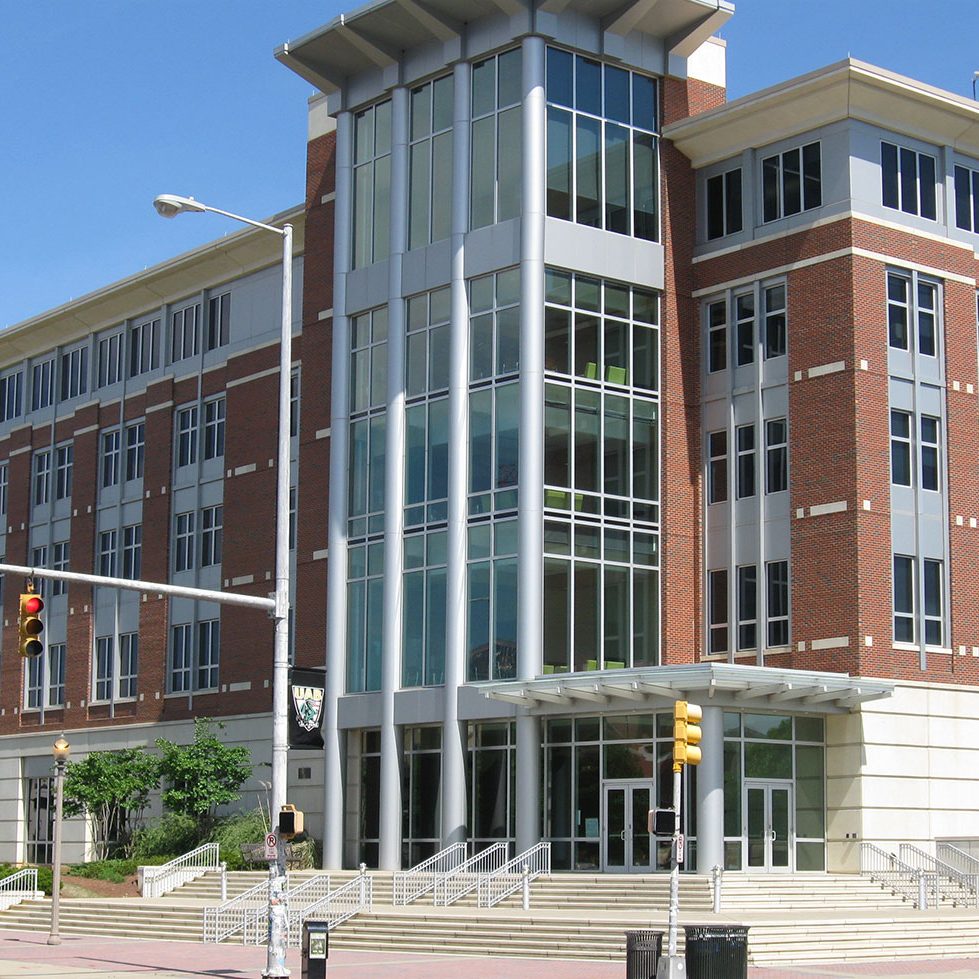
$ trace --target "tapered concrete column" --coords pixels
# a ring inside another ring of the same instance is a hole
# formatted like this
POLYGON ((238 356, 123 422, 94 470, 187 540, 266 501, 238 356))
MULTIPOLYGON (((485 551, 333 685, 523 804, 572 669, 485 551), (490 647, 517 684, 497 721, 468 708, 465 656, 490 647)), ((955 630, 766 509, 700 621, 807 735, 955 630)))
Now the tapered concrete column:
POLYGON ((454 70, 452 213, 451 255, 451 312, 449 366, 449 425, 447 562, 445 695, 442 752, 442 804, 441 841, 443 847, 467 839, 466 744, 465 726, 458 718, 458 689, 466 680, 466 607, 468 412, 469 307, 465 275, 465 234, 468 228, 470 119, 470 64, 458 63, 454 70))
POLYGON ((381 753, 380 761, 379 869, 391 871, 401 869, 402 791, 401 768, 402 739, 395 724, 394 697, 401 684, 402 658, 402 573, 405 399, 404 391, 405 364, 405 304, 402 295, 402 258, 407 246, 408 134, 409 101, 407 89, 399 86, 392 93, 391 218, 390 226, 391 248, 388 301, 388 374, 385 477, 384 592, 381 683, 382 695, 381 753))
POLYGON ((347 477, 349 422, 349 323, 346 313, 346 277, 350 262, 349 250, 352 190, 352 121, 349 111, 337 115, 336 146, 336 199, 335 216, 333 346, 331 408, 330 481, 328 523, 329 566, 327 595, 326 685, 323 722, 324 752, 324 832, 323 869, 341 869, 343 864, 344 822, 343 739, 338 728, 338 700, 345 690, 346 604, 347 477))
POLYGON ((724 764, 723 741, 723 712, 721 708, 704 706, 703 710, 702 731, 703 758, 697 769, 697 781, 696 802, 698 816, 697 823, 697 873, 709 874, 714 866, 724 866, 724 764))
MULTIPOLYGON (((523 107, 522 128, 523 152, 521 254, 520 407, 518 514, 519 532, 518 632, 517 677, 527 679, 540 674, 542 659, 543 562, 543 391, 545 168, 546 103, 545 98, 545 41, 539 37, 526 37, 523 42, 523 107)), ((541 825, 540 768, 540 718, 524 713, 516 718, 516 842, 518 853, 540 841, 541 825)))

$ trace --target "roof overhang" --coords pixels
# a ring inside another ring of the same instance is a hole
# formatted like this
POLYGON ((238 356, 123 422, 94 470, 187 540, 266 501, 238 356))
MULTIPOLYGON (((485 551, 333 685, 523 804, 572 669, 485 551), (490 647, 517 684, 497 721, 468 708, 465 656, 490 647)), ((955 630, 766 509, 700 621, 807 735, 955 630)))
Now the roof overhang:
POLYGON ((698 168, 735 156, 747 149, 755 148, 848 118, 906 133, 935 144, 951 146, 969 155, 979 156, 979 103, 860 61, 848 59, 733 101, 723 106, 664 127, 664 135, 698 168))
POLYGON ((531 680, 490 682, 473 685, 488 699, 503 701, 538 712, 598 705, 609 708, 659 707, 676 699, 697 699, 705 705, 744 710, 768 710, 837 713, 849 711, 864 702, 889 697, 896 684, 888 680, 855 678, 844 674, 772 668, 708 662, 697 664, 629 669, 578 674, 544 675, 531 680))
MULTIPOLYGON (((160 307, 163 302, 176 300, 282 262, 281 237, 256 228, 246 228, 229 234, 0 331, 0 366, 44 352, 75 337, 112 326, 160 307)), ((267 218, 265 223, 278 227, 291 222, 294 227, 293 252, 297 256, 304 253, 305 210, 301 205, 267 218)))
POLYGON ((546 0, 536 5, 530 0, 375 0, 275 49, 275 58, 327 95, 344 88, 348 79, 368 71, 388 68, 398 63, 404 52, 434 42, 446 43, 462 36, 468 23, 496 15, 526 17, 527 32, 547 33, 546 18, 567 12, 596 19, 605 32, 624 36, 635 31, 665 39, 668 52, 686 58, 728 21, 735 11, 729 0, 546 0))

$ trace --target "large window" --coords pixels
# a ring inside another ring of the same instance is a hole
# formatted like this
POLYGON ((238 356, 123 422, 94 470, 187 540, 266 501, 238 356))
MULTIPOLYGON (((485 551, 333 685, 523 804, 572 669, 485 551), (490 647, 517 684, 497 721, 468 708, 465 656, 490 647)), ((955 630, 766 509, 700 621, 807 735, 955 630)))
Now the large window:
POLYGON ((445 623, 446 593, 447 534, 445 530, 408 535, 404 540, 402 682, 405 687, 444 684, 446 627, 445 623))
POLYGON ((49 504, 51 495, 51 450, 47 449, 33 453, 33 506, 40 506, 49 504))
POLYGON ((381 669, 384 557, 382 540, 373 543, 348 547, 347 586, 347 693, 379 690, 381 683, 381 669))
POLYGON ((205 461, 224 456, 226 399, 222 396, 204 403, 203 456, 205 461))
POLYGON ((725 568, 708 572, 708 650, 711 655, 728 651, 729 621, 728 573, 725 568))
POLYGON ((821 173, 820 144, 816 142, 762 159, 763 208, 763 221, 769 222, 821 206, 821 173))
POLYGON ((784 491, 788 489, 788 457, 787 434, 787 419, 770 419, 765 422, 766 442, 766 467, 765 471, 766 487, 766 493, 775 493, 784 491))
POLYGON ((198 452, 198 407, 194 405, 176 410, 176 466, 179 468, 196 464, 198 452))
POLYGON ((881 142, 882 202, 885 206, 933 220, 937 218, 936 187, 936 159, 932 156, 886 142, 881 142))
POLYGON ((410 96, 409 203, 409 248, 416 248, 448 237, 451 227, 452 148, 453 76, 446 76, 412 89, 410 96))
POLYGON ((113 429, 102 433, 100 454, 101 486, 107 488, 115 486, 119 483, 120 475, 121 450, 120 445, 121 438, 119 429, 113 429))
POLYGON ((517 632, 517 524, 515 520, 473 523, 468 530, 467 601, 467 681, 513 678, 516 674, 517 632))
POLYGON ((355 268, 363 267, 387 256, 390 251, 390 196, 392 103, 388 99, 355 114, 354 130, 353 264, 355 268))
POLYGON ((475 63, 472 68, 471 121, 471 183, 470 228, 475 229, 516 217, 520 214, 522 140, 521 136, 522 62, 520 49, 515 49, 475 63))
POLYGON ((221 564, 222 559, 223 543, 223 505, 217 505, 203 508, 201 512, 201 567, 207 567, 221 564))
POLYGON ((938 347, 938 284, 908 273, 887 272, 887 306, 889 347, 912 352, 916 349, 919 355, 932 357, 936 356, 938 347))
POLYGON ((402 866, 412 866, 433 855, 439 848, 439 814, 441 810, 441 771, 442 733, 440 727, 404 727, 404 760, 402 790, 402 866))
POLYGON ((73 453, 73 444, 69 443, 55 447, 55 500, 62 500, 70 498, 72 491, 73 453))
MULTIPOLYGON (((68 571, 70 562, 70 542, 66 540, 53 543, 53 553, 52 570, 68 571)), ((67 594, 68 582, 64 579, 51 579, 51 589, 52 597, 67 594)))
POLYGON ((409 403, 406 412, 405 447, 405 524, 415 526, 430 521, 444 521, 447 516, 448 472, 448 360, 447 356, 450 309, 449 290, 444 289, 409 298, 406 376, 406 391, 409 403))
POLYGON ((123 526, 122 577, 132 580, 140 579, 141 569, 142 525, 137 524, 123 526))
POLYGON ((931 559, 918 560, 911 556, 895 555, 893 561, 894 642, 918 643, 923 629, 926 646, 941 647, 947 645, 945 629, 944 566, 942 561, 931 559))
POLYGON ((145 422, 137 422, 126 427, 125 431, 126 441, 126 480, 142 479, 143 475, 145 444, 145 422))
POLYGON ((712 240, 741 231, 743 226, 742 209, 742 168, 736 168, 707 179, 706 184, 706 217, 707 239, 712 240))
POLYGON ((196 522, 196 511, 189 511, 175 514, 173 546, 174 558, 174 572, 179 573, 193 570, 195 558, 196 522))
POLYGON ((231 292, 209 298, 205 348, 207 352, 228 344, 230 337, 230 326, 231 292))
POLYGON ((707 491, 707 504, 726 502, 728 498, 727 430, 719 430, 708 434, 707 439, 707 491))
POLYGON ((98 340, 98 350, 97 386, 102 387, 116 383, 123 378, 124 333, 118 332, 98 340))
POLYGON ((88 389, 88 348, 83 346, 67 351, 61 355, 60 398, 63 401, 74 398, 86 393, 88 389))
POLYGON ((66 643, 49 644, 41 655, 27 659, 25 665, 25 708, 30 709, 40 709, 65 706, 65 681, 66 643))
POLYGON ((18 370, 0 377, 0 422, 6 422, 21 415, 23 408, 23 382, 24 374, 22 370, 18 370))
POLYGON ((172 625, 171 632, 170 665, 169 678, 169 689, 170 693, 190 692, 193 666, 193 636, 191 624, 172 625))
POLYGON ((652 78, 555 48, 547 48, 547 213, 551 216, 644 239, 657 240, 659 234, 656 83, 652 78))
POLYGON ((117 547, 117 533, 115 529, 99 532, 98 543, 97 565, 99 574, 106 577, 116 577, 117 547))
POLYGON ((789 574, 787 561, 774 561, 766 564, 767 592, 767 642, 770 649, 789 645, 789 574))
POLYGON ((955 214, 956 226, 963 230, 979 233, 979 170, 956 165, 954 169, 955 204, 955 214))
POLYGON ((350 538, 359 538, 384 531, 384 500, 387 375, 387 308, 382 307, 351 318, 351 411, 348 480, 348 530, 350 538))
POLYGON ((173 312, 171 316, 171 362, 175 362, 198 355, 200 347, 200 304, 193 304, 173 312))
POLYGON ((54 399, 54 358, 49 358, 33 365, 31 371, 31 410, 36 411, 50 406, 54 399))
POLYGON ((220 653, 220 619, 198 622, 197 675, 196 689, 202 691, 218 689, 220 653))
POLYGON ((755 424, 749 424, 736 427, 736 438, 737 465, 736 470, 737 498, 741 499, 754 496, 756 491, 756 457, 755 424))
POLYGON ((160 319, 156 318, 140 323, 132 327, 129 334, 129 377, 135 377, 160 367, 160 319))

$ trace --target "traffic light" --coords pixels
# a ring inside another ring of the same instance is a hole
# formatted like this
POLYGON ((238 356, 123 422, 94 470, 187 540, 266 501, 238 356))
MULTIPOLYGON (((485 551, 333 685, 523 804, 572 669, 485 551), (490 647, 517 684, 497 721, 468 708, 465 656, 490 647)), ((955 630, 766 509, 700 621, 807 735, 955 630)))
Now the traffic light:
POLYGON ((32 591, 20 595, 19 602, 19 651, 21 656, 32 658, 40 656, 43 651, 43 644, 39 637, 43 633, 44 625, 40 618, 40 614, 45 606, 41 597, 32 591))
POLYGON ((304 831, 304 815, 302 811, 297 810, 294 805, 287 804, 282 806, 279 814, 278 831, 279 837, 284 840, 290 840, 304 831))
POLYGON ((673 767, 674 772, 679 772, 683 764, 698 765, 703 754, 698 746, 701 740, 702 732, 698 722, 702 721, 703 713, 702 708, 698 705, 682 701, 676 701, 674 709, 674 734, 673 767))

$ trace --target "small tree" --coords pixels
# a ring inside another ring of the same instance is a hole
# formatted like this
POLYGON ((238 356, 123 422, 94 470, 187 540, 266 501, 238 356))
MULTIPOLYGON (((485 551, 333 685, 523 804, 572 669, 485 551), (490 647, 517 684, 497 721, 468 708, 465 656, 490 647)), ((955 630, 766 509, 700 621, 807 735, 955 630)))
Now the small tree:
POLYGON ((198 718, 195 722, 195 739, 191 745, 182 746, 161 738, 156 743, 161 752, 160 771, 164 785, 162 799, 166 808, 174 812, 183 813, 195 819, 202 839, 213 825, 216 807, 239 799, 241 787, 251 774, 252 768, 248 749, 242 746, 233 747, 223 744, 212 731, 212 721, 206 718, 198 718))
POLYGON ((91 753, 83 761, 67 763, 65 775, 64 794, 64 809, 67 816, 85 814, 91 825, 97 859, 106 859, 111 849, 120 851, 128 857, 133 835, 141 821, 151 793, 159 785, 159 761, 140 748, 129 748, 118 751, 99 751, 91 753))

